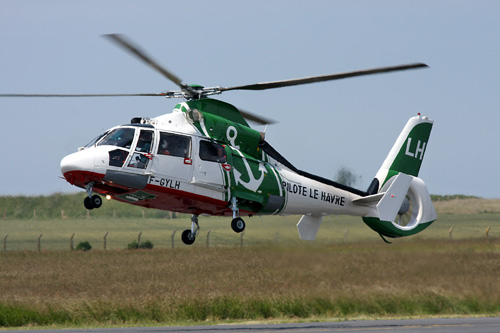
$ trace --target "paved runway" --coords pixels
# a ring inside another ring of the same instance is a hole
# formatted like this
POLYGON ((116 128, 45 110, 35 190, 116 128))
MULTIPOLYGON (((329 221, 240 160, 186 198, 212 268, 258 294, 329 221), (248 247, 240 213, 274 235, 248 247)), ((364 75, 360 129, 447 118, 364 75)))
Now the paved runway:
MULTIPOLYGON (((36 330, 35 332, 80 333, 94 333, 98 332, 113 333, 122 333, 143 332, 147 333, 168 332, 282 332, 286 333, 303 332, 311 333, 318 332, 388 332, 392 333, 399 332, 409 333, 416 332, 449 333, 461 333, 465 332, 484 333, 496 333, 500 332, 500 317, 488 317, 486 318, 447 318, 425 319, 397 320, 373 320, 330 322, 310 323, 272 324, 244 325, 223 325, 201 326, 167 327, 146 327, 124 328, 96 329, 43 330, 36 330)), ((31 332, 29 331, 16 331, 19 332, 31 332)))

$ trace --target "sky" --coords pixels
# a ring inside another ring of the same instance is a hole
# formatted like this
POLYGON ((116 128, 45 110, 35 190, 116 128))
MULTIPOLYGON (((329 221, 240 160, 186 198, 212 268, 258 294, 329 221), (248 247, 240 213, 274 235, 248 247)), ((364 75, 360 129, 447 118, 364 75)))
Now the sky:
MULTIPOLYGON (((109 33, 123 33, 133 40, 157 61, 187 83, 208 86, 233 86, 418 62, 426 63, 430 68, 261 91, 230 91, 216 97, 243 109, 279 121, 266 128, 266 140, 298 168, 334 180, 339 169, 348 168, 360 177, 355 187, 366 189, 408 119, 420 113, 435 121, 420 174, 431 194, 461 194, 500 199, 499 108, 500 42, 500 1, 321 1, 317 0, 185 1, 49 1, 0 0, 0 93, 155 93, 177 88, 174 84, 102 36, 109 33)), ((0 172, 0 195, 45 195, 57 192, 72 193, 81 191, 60 178, 60 160, 110 127, 127 123, 136 116, 153 117, 170 112, 181 100, 158 97, 126 97, 122 98, 30 98, 0 98, 0 141, 3 145, 0 172)))

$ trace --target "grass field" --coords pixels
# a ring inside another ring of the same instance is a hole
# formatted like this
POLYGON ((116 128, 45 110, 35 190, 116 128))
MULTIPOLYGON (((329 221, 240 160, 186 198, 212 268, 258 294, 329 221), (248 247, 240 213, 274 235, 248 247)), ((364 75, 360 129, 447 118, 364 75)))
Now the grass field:
POLYGON ((189 248, 129 251, 120 250, 80 252, 50 251, 39 254, 35 252, 16 252, 0 255, 0 326, 9 327, 21 325, 131 325, 205 323, 222 321, 307 318, 318 319, 377 318, 389 316, 470 315, 500 315, 500 250, 498 239, 488 241, 480 240, 412 240, 390 246, 381 242, 358 243, 308 247, 277 246, 189 248))
MULTIPOLYGON (((130 242, 136 240, 141 231, 141 241, 150 240, 156 248, 172 248, 171 236, 175 230, 174 247, 185 247, 179 238, 182 230, 190 228, 190 218, 167 219, 149 218, 92 218, 62 219, 0 220, 0 251, 3 251, 2 240, 7 234, 6 244, 8 251, 37 250, 39 235, 42 250, 64 250, 70 248, 70 238, 74 232, 74 246, 83 241, 89 241, 94 249, 103 249, 104 241, 103 237, 107 233, 107 249, 125 249, 130 242)), ((438 220, 421 233, 409 238, 428 239, 448 239, 450 235, 450 228, 454 227, 451 234, 453 239, 486 238, 486 229, 490 226, 489 237, 494 238, 500 237, 500 212, 467 215, 443 213, 439 215, 438 220)), ((278 244, 289 246, 303 246, 308 243, 299 239, 296 224, 301 216, 267 216, 246 218, 247 227, 243 236, 243 246, 269 245, 278 244)), ((360 218, 347 216, 329 216, 324 219, 316 240, 312 244, 320 246, 350 242, 372 241, 376 242, 381 241, 379 235, 367 227, 360 218)), ((201 216, 200 220, 201 232, 193 247, 206 247, 208 230, 210 232, 209 241, 211 246, 240 246, 242 236, 231 231, 229 218, 207 217, 201 216)), ((408 241, 408 239, 390 240, 395 243, 408 241)))
POLYGON ((325 218, 316 242, 299 241, 295 225, 300 217, 249 217, 241 248, 241 236, 231 231, 228 218, 200 217, 202 232, 193 246, 186 246, 180 242, 180 232, 191 225, 189 219, 86 217, 69 219, 0 219, 0 236, 7 234, 7 253, 0 252, 0 327, 29 326, 51 326, 62 327, 120 325, 160 325, 224 322, 247 320, 327 320, 358 318, 470 315, 500 315, 500 200, 467 199, 435 203, 440 218, 421 234, 386 244, 358 218, 339 216, 325 218), (150 240, 155 246, 154 250, 123 251, 141 230, 143 241, 150 240), (73 232, 75 245, 82 241, 89 241, 93 247, 91 252, 69 251, 69 239, 73 232), (41 233, 42 253, 36 252, 38 238, 41 233), (103 251, 103 236, 107 232, 107 251, 103 251), (171 236, 175 229, 175 248, 171 250, 171 236), (206 248, 207 231, 210 230, 210 248, 206 248), (488 240, 484 235, 487 227, 491 227, 488 240), (449 232, 453 226, 452 239, 449 232))

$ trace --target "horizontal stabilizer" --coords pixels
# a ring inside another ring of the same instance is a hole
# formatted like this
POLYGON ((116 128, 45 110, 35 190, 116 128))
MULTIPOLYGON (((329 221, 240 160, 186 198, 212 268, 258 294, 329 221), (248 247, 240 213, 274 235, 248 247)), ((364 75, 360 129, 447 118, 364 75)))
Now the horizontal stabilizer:
POLYGON ((410 186, 413 177, 403 173, 399 173, 394 180, 385 193, 383 197, 377 205, 377 209, 379 216, 380 220, 385 221, 393 221, 396 217, 410 186))
POLYGON ((380 192, 382 193, 378 193, 371 195, 367 196, 352 200, 353 203, 358 205, 367 206, 371 205, 378 202, 383 196, 384 196, 385 192, 380 192))
POLYGON ((297 230, 298 228, 299 235, 302 240, 314 240, 320 227, 323 217, 324 216, 313 216, 303 215, 297 225, 297 230))

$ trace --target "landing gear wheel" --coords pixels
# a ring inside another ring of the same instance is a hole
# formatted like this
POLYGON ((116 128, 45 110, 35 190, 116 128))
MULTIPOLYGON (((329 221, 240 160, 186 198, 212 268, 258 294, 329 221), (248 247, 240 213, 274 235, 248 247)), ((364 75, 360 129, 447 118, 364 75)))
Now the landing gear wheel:
POLYGON ((84 201, 84 205, 87 210, 91 210, 94 209, 94 206, 90 197, 86 196, 88 197, 85 197, 84 201))
POLYGON ((100 208, 102 204, 102 199, 101 197, 97 195, 93 195, 90 199, 92 204, 94 208, 100 208))
POLYGON ((182 232, 181 238, 184 244, 189 245, 193 244, 195 240, 195 236, 192 233, 190 229, 187 229, 182 232))
POLYGON ((245 227, 245 223, 242 218, 238 217, 237 217, 232 220, 231 225, 232 229, 237 233, 240 233, 244 231, 245 227))

